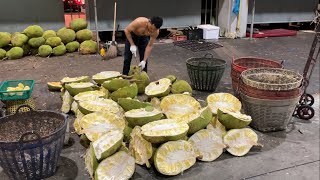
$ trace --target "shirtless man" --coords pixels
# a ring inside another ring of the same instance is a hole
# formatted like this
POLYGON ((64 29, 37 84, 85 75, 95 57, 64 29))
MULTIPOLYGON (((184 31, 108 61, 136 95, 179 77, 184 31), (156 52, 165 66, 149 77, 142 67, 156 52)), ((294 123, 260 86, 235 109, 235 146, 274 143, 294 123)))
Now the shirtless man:
POLYGON ((124 59, 123 72, 124 75, 128 75, 130 68, 132 57, 133 54, 136 58, 137 48, 139 51, 140 61, 139 65, 141 69, 147 72, 147 61, 151 53, 152 47, 156 39, 159 34, 159 30, 162 25, 163 21, 162 17, 153 17, 150 19, 143 17, 138 17, 127 26, 124 31, 127 38, 125 45, 124 59))

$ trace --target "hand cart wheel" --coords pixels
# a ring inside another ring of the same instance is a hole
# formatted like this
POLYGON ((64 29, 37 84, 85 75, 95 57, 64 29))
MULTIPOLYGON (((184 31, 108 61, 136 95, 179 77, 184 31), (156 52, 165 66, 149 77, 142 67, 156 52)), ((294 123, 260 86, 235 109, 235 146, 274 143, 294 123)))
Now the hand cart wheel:
POLYGON ((314 97, 310 94, 303 94, 299 102, 301 105, 307 105, 312 106, 314 103, 314 97))
POLYGON ((307 120, 311 119, 314 116, 315 112, 313 108, 311 106, 307 105, 302 105, 298 107, 296 111, 297 115, 300 119, 307 120))

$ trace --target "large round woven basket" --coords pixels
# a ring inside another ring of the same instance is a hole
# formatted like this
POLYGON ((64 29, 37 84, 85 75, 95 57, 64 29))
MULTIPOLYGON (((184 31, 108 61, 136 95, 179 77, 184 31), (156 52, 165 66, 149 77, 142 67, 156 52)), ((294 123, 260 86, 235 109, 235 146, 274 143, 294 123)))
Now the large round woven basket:
POLYGON ((291 90, 299 87, 301 84, 303 78, 302 75, 290 70, 275 68, 253 68, 255 69, 250 69, 246 70, 241 73, 241 80, 247 85, 258 89, 267 90, 273 90, 277 91, 286 90, 291 90))
POLYGON ((299 101, 300 97, 282 100, 274 100, 254 98, 240 93, 241 98, 242 102, 243 108, 246 114, 250 115, 252 117, 252 121, 250 124, 251 127, 255 129, 263 132, 267 132, 285 130, 292 117, 292 115, 299 101))

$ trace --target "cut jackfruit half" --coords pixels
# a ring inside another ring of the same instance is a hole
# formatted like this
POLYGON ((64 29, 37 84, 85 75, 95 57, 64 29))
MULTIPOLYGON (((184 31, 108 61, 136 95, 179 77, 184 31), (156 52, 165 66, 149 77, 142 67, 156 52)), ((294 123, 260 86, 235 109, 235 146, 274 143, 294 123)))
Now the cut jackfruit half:
POLYGON ((67 90, 63 95, 62 98, 62 105, 61 110, 62 112, 67 114, 71 109, 71 105, 73 101, 73 98, 67 90))
POLYGON ((210 122, 207 126, 206 129, 213 131, 214 133, 221 136, 222 137, 224 137, 227 132, 225 127, 221 124, 217 117, 218 116, 214 116, 210 122))
POLYGON ((118 91, 115 91, 110 94, 110 98, 115 101, 118 102, 118 99, 121 98, 126 98, 128 97, 133 98, 137 96, 138 94, 138 88, 136 83, 134 83, 127 86, 126 86, 117 90, 118 91))
POLYGON ((227 151, 231 154, 235 156, 243 156, 249 152, 251 148, 255 145, 258 145, 258 137, 256 133, 252 130, 248 128, 245 128, 241 129, 233 129, 228 131, 227 133, 224 137, 224 143, 225 143, 227 147, 227 151))
POLYGON ((101 84, 105 81, 121 76, 121 73, 116 71, 105 71, 98 73, 92 76, 92 78, 97 84, 101 84))
POLYGON ((127 153, 123 151, 120 151, 115 154, 104 160, 100 163, 95 173, 95 179, 98 180, 114 180, 112 179, 126 180, 130 179, 133 175, 135 171, 135 162, 134 158, 127 153))
POLYGON ((72 78, 68 77, 63 78, 61 81, 62 84, 74 83, 83 82, 89 82, 89 76, 82 76, 80 77, 76 77, 72 78))
POLYGON ((155 166, 158 172, 162 173, 160 174, 168 175, 172 176, 177 175, 188 169, 194 165, 196 161, 196 154, 194 149, 191 143, 188 142, 183 140, 178 140, 180 141, 171 141, 164 144, 160 146, 157 150, 155 154, 154 161, 155 166))
POLYGON ((118 130, 122 132, 124 132, 123 131, 125 127, 125 120, 121 117, 120 117, 115 114, 107 112, 96 112, 94 113, 88 114, 82 117, 82 118, 79 123, 82 129, 81 133, 84 133, 91 142, 95 141, 101 137, 101 136, 110 131, 118 130))
POLYGON ((148 141, 152 143, 161 143, 169 141, 173 141, 182 139, 186 136, 189 129, 189 127, 187 123, 183 122, 177 122, 176 120, 172 119, 162 119, 164 120, 160 120, 152 122, 151 122, 141 127, 142 131, 142 136, 148 141))
POLYGON ((114 101, 110 99, 108 99, 99 98, 94 100, 80 101, 79 104, 79 108, 82 113, 86 115, 87 114, 94 112, 101 111, 110 112, 118 115, 122 115, 123 113, 123 109, 114 101))
POLYGON ((96 100, 94 99, 101 98, 105 98, 106 96, 106 94, 104 92, 100 91, 85 91, 87 92, 82 92, 78 94, 75 97, 74 95, 74 100, 77 101, 96 100))
POLYGON ((195 114, 198 114, 201 108, 201 106, 199 102, 194 98, 190 96, 181 94, 173 94, 175 95, 170 95, 163 98, 160 104, 160 107, 167 117, 167 118, 181 120, 186 119, 190 119, 190 116, 195 116, 195 114))
POLYGON ((150 97, 161 97, 165 96, 169 94, 171 89, 171 84, 172 86, 170 79, 166 78, 164 78, 155 82, 151 82, 145 89, 145 94, 149 96, 150 97))
POLYGON ((84 158, 85 160, 85 164, 86 170, 87 170, 89 174, 92 179, 94 178, 94 174, 97 168, 99 163, 98 162, 94 154, 94 152, 92 146, 90 146, 87 150, 84 158))
POLYGON ((102 84, 102 88, 103 87, 107 89, 112 92, 115 91, 117 91, 119 89, 130 85, 130 81, 126 79, 118 78, 114 78, 114 79, 106 81, 102 84))
POLYGON ((197 159, 201 160, 202 161, 212 161, 218 158, 223 152, 223 150, 226 146, 224 145, 222 137, 218 134, 215 134, 214 132, 207 129, 202 129, 191 136, 188 140, 193 146, 197 155, 197 159))
POLYGON ((47 84, 49 91, 60 91, 62 87, 62 86, 61 82, 47 82, 47 84))
POLYGON ((240 111, 241 109, 241 102, 236 97, 229 93, 215 93, 210 95, 209 95, 206 100, 208 105, 212 111, 213 114, 216 115, 218 110, 218 108, 226 108, 231 109, 235 111, 240 111))
POLYGON ((99 161, 108 157, 113 154, 121 147, 123 138, 123 132, 121 131, 116 130, 114 131, 110 131, 106 133, 97 140, 91 143, 96 157, 99 161))
POLYGON ((132 110, 133 109, 137 109, 144 108, 148 106, 152 106, 151 104, 146 102, 142 102, 137 99, 127 98, 119 98, 118 100, 118 104, 126 111, 132 110))
POLYGON ((125 115, 126 119, 131 127, 140 126, 142 126, 150 122, 160 120, 163 116, 162 112, 150 106, 151 110, 148 110, 147 106, 146 108, 134 109, 126 112, 125 115))
POLYGON ((78 83, 70 83, 65 85, 66 90, 73 96, 74 96, 82 92, 88 91, 92 91, 93 89, 94 84, 89 82, 82 82, 78 83))
POLYGON ((149 159, 152 157, 153 153, 152 144, 144 139, 141 135, 141 128, 138 126, 136 126, 131 133, 131 139, 129 145, 129 150, 131 155, 135 158, 135 162, 140 165, 142 165, 146 164, 146 165, 149 169, 150 167, 149 159))
POLYGON ((243 128, 247 126, 251 123, 252 119, 251 116, 246 115, 241 113, 238 111, 234 111, 229 109, 223 108, 218 108, 217 116, 219 121, 228 129, 238 129, 243 128))

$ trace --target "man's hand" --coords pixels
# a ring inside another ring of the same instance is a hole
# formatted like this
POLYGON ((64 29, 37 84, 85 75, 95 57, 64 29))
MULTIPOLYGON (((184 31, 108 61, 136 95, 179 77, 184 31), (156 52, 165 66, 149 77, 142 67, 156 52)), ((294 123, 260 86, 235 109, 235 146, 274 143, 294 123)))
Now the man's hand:
POLYGON ((134 45, 131 45, 130 48, 130 50, 135 57, 136 57, 137 49, 138 48, 134 45))
POLYGON ((142 68, 140 69, 143 70, 145 68, 146 62, 145 60, 144 60, 140 62, 138 66, 142 68))

